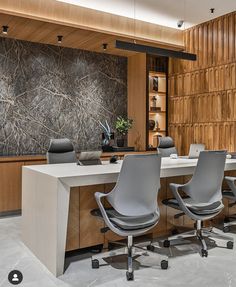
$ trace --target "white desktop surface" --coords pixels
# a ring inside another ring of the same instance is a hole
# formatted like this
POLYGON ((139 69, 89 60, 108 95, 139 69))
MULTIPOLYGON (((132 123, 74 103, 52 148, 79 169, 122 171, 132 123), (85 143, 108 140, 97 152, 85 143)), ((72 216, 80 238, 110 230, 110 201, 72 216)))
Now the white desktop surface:
MULTIPOLYGON (((102 165, 90 166, 79 166, 74 163, 66 164, 24 166, 22 174, 22 238, 24 243, 47 268, 56 276, 63 274, 64 270, 64 261, 66 242, 67 226, 69 207, 70 191, 70 187, 110 183, 116 182, 123 162, 119 160, 117 164, 110 164, 104 161, 102 165)), ((181 158, 177 159, 162 158, 161 171, 161 177, 171 177, 192 174, 197 164, 197 159, 185 159, 181 158)), ((236 170, 236 159, 226 159, 225 170, 236 170)))

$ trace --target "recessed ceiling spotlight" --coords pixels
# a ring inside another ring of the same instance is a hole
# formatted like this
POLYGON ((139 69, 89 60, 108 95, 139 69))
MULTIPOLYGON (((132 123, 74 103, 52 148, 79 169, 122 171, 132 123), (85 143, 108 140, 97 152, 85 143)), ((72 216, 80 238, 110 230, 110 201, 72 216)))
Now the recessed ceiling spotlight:
POLYGON ((8 34, 8 29, 9 27, 5 25, 3 26, 2 27, 2 33, 6 35, 8 34))
POLYGON ((213 14, 215 12, 215 8, 210 8, 210 12, 213 14))
POLYGON ((108 46, 108 44, 107 43, 103 43, 102 46, 103 50, 106 51, 108 46))
POLYGON ((57 38, 58 40, 58 44, 61 44, 62 42, 63 36, 62 35, 58 35, 57 38))
POLYGON ((183 26, 184 22, 184 20, 179 20, 177 23, 177 27, 180 28, 183 26))

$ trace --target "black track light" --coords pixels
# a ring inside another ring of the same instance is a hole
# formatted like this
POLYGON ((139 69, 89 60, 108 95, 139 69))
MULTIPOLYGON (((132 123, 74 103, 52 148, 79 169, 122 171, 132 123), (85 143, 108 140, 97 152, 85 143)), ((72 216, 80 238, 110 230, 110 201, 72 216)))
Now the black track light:
POLYGON ((8 29, 9 27, 5 25, 3 26, 2 27, 2 34, 3 34, 7 35, 8 33, 8 29))
POLYGON ((210 11, 213 15, 215 11, 215 8, 210 8, 210 11))
POLYGON ((62 42, 63 36, 62 35, 58 35, 57 38, 58 40, 58 44, 61 44, 62 42))

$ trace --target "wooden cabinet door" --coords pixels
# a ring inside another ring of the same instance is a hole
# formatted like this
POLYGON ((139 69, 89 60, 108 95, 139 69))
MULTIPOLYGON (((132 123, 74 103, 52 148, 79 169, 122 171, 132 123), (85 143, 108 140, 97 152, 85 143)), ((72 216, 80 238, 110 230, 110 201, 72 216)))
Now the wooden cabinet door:
POLYGON ((21 170, 24 163, 22 162, 12 162, 6 163, 2 162, 4 163, 0 163, 0 212, 13 211, 20 210, 21 208, 21 176, 22 172, 21 170))
POLYGON ((104 222, 98 218, 90 214, 91 210, 98 208, 98 206, 94 196, 94 192, 104 192, 104 185, 94 185, 88 186, 80 187, 79 206, 79 216, 80 220, 79 225, 80 225, 79 230, 79 234, 80 248, 102 244, 104 243, 104 234, 100 232, 100 228, 104 227, 104 222))

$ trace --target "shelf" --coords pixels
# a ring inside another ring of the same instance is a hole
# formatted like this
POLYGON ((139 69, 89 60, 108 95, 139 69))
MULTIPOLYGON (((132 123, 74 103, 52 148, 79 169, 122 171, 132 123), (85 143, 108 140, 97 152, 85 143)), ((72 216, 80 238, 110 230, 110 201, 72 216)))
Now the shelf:
POLYGON ((165 111, 149 111, 149 114, 165 114, 167 112, 165 111))
POLYGON ((166 132, 166 130, 149 130, 150 133, 159 133, 157 132, 161 133, 166 132))
POLYGON ((165 77, 166 79, 166 74, 167 73, 163 72, 149 71, 149 76, 154 76, 165 77))
POLYGON ((166 96, 166 92, 161 92, 149 91, 149 95, 151 98, 152 94, 154 94, 160 96, 166 96))

